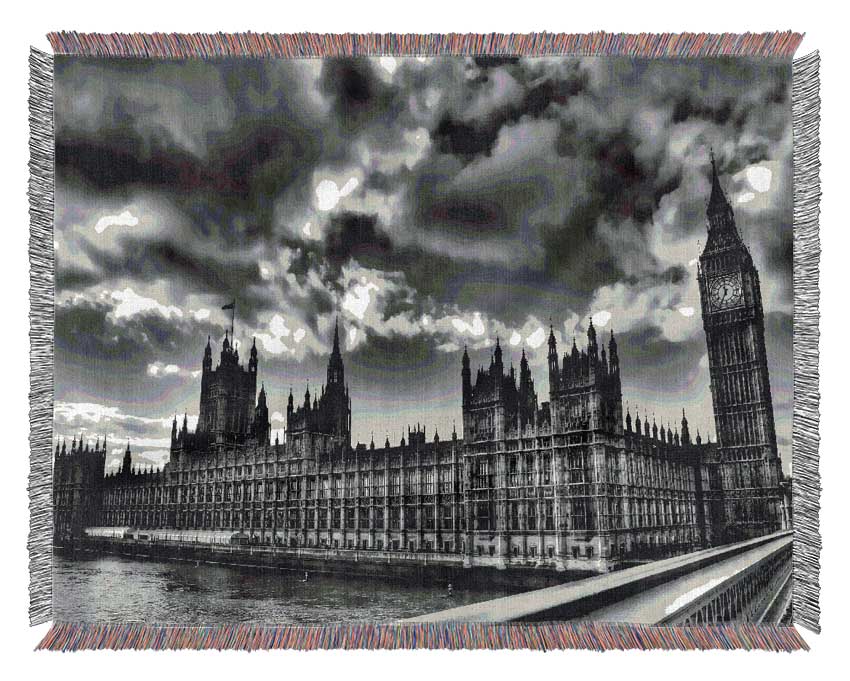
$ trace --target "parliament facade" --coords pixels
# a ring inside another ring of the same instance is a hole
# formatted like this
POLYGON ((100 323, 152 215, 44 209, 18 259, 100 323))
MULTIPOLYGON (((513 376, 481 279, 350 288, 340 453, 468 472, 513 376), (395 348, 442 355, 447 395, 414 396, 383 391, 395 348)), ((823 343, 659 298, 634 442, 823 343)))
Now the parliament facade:
POLYGON ((421 426, 410 428, 400 442, 351 446, 352 404, 336 327, 325 384, 316 395, 288 396, 285 439, 271 441, 266 391, 257 389, 259 359, 254 345, 245 368, 231 339, 226 334, 216 369, 208 339, 202 362, 199 422, 194 432, 173 420, 169 462, 159 469, 134 466, 129 444, 119 470, 105 474, 106 442, 57 444, 54 471, 54 531, 58 542, 82 536, 92 528, 142 529, 150 536, 272 545, 280 547, 460 554, 468 566, 534 565, 559 569, 608 570, 624 562, 660 558, 777 531, 791 521, 776 442, 758 275, 713 166, 712 192, 708 204, 708 237, 699 265, 699 282, 718 441, 708 442, 692 434, 684 411, 674 430, 623 410, 618 345, 613 333, 601 339, 591 321, 583 349, 575 343, 562 355, 551 329, 548 341, 548 401, 540 402, 524 352, 518 370, 506 370, 498 339, 489 366, 472 371, 466 350, 462 360, 462 434, 428 437, 421 426))

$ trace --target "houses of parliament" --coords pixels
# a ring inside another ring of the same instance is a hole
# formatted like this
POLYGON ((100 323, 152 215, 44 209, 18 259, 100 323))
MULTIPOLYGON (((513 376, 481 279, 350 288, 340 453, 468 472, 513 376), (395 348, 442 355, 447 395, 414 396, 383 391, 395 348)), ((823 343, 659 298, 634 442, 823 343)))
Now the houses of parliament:
POLYGON ((759 277, 723 191, 712 158, 712 189, 707 205, 708 239, 699 260, 698 276, 717 438, 712 443, 691 432, 685 412, 674 430, 624 410, 617 340, 612 333, 602 339, 590 321, 585 347, 559 348, 553 331, 548 338, 548 400, 541 402, 523 351, 518 371, 506 370, 498 339, 489 365, 473 372, 466 349, 460 366, 462 430, 442 439, 415 426, 397 443, 351 445, 352 404, 336 327, 324 386, 315 394, 287 398, 285 441, 272 440, 266 391, 257 391, 259 361, 255 344, 245 366, 227 333, 215 368, 209 338, 202 359, 199 420, 194 433, 174 418, 169 461, 158 470, 134 465, 129 444, 119 469, 105 474, 106 442, 57 444, 54 468, 54 531, 58 542, 83 536, 91 528, 141 528, 166 537, 226 538, 285 548, 323 548, 461 554, 466 566, 536 565, 543 568, 606 571, 628 561, 661 558, 773 532, 790 524, 790 507, 776 442, 759 277))

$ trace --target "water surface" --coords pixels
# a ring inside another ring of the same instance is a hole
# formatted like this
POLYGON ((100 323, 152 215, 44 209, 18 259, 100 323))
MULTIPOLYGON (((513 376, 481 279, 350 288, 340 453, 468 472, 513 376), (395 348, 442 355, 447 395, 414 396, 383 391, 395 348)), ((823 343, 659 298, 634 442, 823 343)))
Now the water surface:
POLYGON ((444 585, 422 585, 377 579, 350 578, 312 573, 306 583, 302 573, 166 561, 135 560, 116 556, 104 556, 93 559, 72 560, 54 554, 54 618, 58 621, 98 622, 131 622, 190 624, 248 622, 286 624, 320 624, 363 621, 386 622, 508 595, 501 589, 454 590, 449 599, 444 585))

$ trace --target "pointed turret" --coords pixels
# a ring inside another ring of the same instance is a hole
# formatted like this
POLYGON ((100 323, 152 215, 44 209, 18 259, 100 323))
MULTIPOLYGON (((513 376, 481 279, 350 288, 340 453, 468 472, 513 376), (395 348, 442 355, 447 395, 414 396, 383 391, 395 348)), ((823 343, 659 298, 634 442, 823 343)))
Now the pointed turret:
POLYGON ((681 430, 681 434, 682 444, 687 445, 691 442, 688 423, 685 413, 685 409, 683 407, 682 413, 681 430))
POLYGON ((122 463, 121 472, 125 475, 129 475, 131 471, 132 467, 132 459, 130 446, 129 439, 128 439, 126 448, 122 463))
POLYGON ((715 231, 724 231, 729 230, 737 232, 735 224, 733 211, 721 186, 714 155, 712 150, 711 155, 712 187, 706 210, 708 221, 708 229, 710 234, 715 231))
POLYGON ((610 332, 609 349, 609 360, 610 370, 613 374, 619 372, 619 364, 618 349, 613 330, 613 327, 610 332))
POLYGON ((551 393, 559 389, 560 385, 560 371, 559 360, 557 350, 557 342, 554 333, 554 329, 550 322, 550 332, 548 340, 548 355, 549 377, 549 388, 551 393))
POLYGON ((589 320, 589 324, 587 334, 588 339, 587 354, 591 361, 591 364, 595 364, 598 357, 598 348, 596 331, 594 326, 592 316, 589 320))
POLYGON ((256 339, 254 336, 250 354, 248 367, 250 373, 257 374, 258 364, 258 357, 256 345, 256 339))
POLYGON ((470 361, 466 345, 465 344, 462 360, 462 402, 464 406, 468 405, 472 395, 472 389, 470 365, 470 361))

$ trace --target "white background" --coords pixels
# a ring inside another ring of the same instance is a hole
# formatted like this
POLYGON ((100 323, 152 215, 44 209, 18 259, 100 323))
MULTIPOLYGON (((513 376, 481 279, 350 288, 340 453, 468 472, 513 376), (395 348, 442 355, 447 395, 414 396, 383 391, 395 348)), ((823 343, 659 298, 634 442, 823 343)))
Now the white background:
POLYGON ((850 180, 847 143, 848 73, 846 18, 835 3, 809 1, 764 3, 718 0, 683 2, 547 2, 528 0, 512 3, 448 0, 382 0, 368 3, 321 0, 307 3, 195 2, 148 0, 141 2, 24 2, 12 0, 3 7, 2 53, 3 89, 0 164, 3 198, 0 342, 0 411, 2 535, 0 622, 0 674, 32 678, 75 679, 237 678, 262 674, 286 677, 403 678, 407 681, 464 675, 523 678, 547 675, 561 679, 590 676, 638 678, 681 677, 692 679, 796 678, 811 681, 847 675, 848 575, 845 498, 848 490, 848 354, 846 253, 850 247, 845 208, 850 180), (453 652, 437 651, 204 653, 190 652, 89 652, 66 655, 31 652, 48 627, 27 627, 26 480, 28 468, 28 288, 26 179, 27 147, 27 59, 30 44, 48 51, 45 32, 59 29, 102 32, 169 31, 475 32, 700 31, 757 31, 793 29, 807 33, 798 55, 820 49, 822 60, 822 269, 821 380, 822 396, 822 529, 825 547, 822 556, 822 635, 804 634, 813 651, 808 654, 724 652, 696 653, 622 653, 498 651, 453 652))

